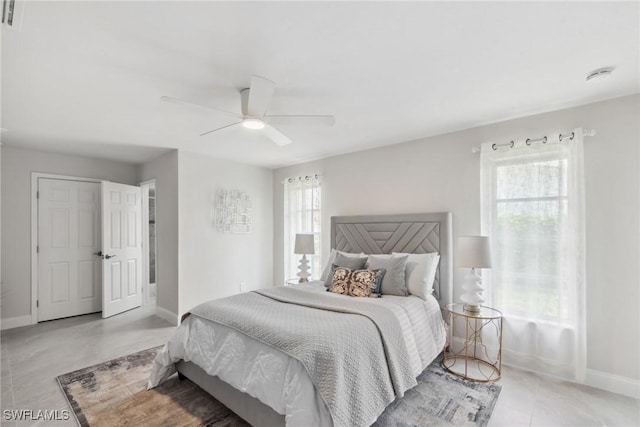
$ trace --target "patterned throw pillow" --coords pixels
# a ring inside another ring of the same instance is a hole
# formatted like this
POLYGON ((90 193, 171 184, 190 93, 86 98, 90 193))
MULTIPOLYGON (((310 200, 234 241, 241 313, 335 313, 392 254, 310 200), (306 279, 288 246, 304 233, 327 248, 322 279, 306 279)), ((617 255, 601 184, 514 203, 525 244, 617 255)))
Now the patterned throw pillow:
POLYGON ((331 292, 341 294, 347 295, 349 288, 349 281, 351 274, 351 269, 344 267, 339 267, 333 264, 332 268, 333 272, 332 281, 330 286, 328 290, 331 292))
POLYGON ((367 270, 351 270, 344 267, 340 267, 333 265, 333 275, 331 285, 328 290, 331 292, 356 297, 379 297, 381 283, 386 271, 385 269, 367 270))
POLYGON ((385 269, 376 269, 374 270, 356 270, 351 272, 349 286, 349 295, 356 297, 380 297, 380 288, 382 280, 386 272, 385 269))

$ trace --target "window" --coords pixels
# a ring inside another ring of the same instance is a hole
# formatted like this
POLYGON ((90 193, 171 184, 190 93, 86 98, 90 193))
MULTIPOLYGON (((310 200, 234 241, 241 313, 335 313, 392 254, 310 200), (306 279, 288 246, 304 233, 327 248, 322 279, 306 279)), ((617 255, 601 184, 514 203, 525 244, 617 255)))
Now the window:
POLYGON ((321 273, 320 259, 321 237, 321 191, 320 178, 317 174, 304 176, 287 178, 284 182, 284 263, 285 279, 295 278, 297 274, 299 261, 302 255, 294 254, 295 237, 297 233, 309 233, 314 234, 315 255, 307 255, 311 269, 311 277, 315 279, 319 278, 321 273))
POLYGON ((582 151, 582 133, 578 128, 571 139, 497 147, 485 143, 481 152, 482 230, 491 239, 493 268, 485 271, 488 304, 504 312, 503 354, 505 363, 578 380, 583 379, 586 372, 584 221, 584 185, 582 151))
POLYGON ((568 224, 567 169, 567 158, 552 158, 545 159, 532 159, 522 158, 516 161, 495 162, 495 201, 493 239, 495 255, 500 261, 500 268, 494 272, 493 281, 495 293, 494 304, 501 307, 508 307, 509 312, 531 318, 564 321, 569 318, 569 305, 570 291, 566 276, 563 272, 562 263, 569 248, 565 237, 568 224))

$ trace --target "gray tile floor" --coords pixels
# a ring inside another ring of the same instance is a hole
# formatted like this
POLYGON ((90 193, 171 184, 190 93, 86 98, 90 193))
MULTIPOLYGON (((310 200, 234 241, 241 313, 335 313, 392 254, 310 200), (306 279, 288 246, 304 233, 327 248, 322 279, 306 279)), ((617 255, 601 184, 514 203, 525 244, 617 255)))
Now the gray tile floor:
MULTIPOLYGON (((55 379, 59 375, 164 343, 175 329, 169 323, 153 314, 154 306, 145 306, 104 320, 100 318, 100 313, 46 322, 31 326, 3 331, 0 336, 1 378, 1 426, 10 426, 17 425, 5 420, 4 409, 25 409, 40 410, 70 409, 55 379)), ((42 425, 77 425, 72 415, 71 421, 63 422, 18 422, 17 426, 42 425)))
MULTIPOLYGON (((90 315, 42 323, 37 325, 5 331, 0 334, 1 388, 0 406, 2 410, 0 423, 4 426, 55 425, 76 425, 74 420, 53 422, 7 422, 4 418, 4 409, 60 410, 69 408, 55 380, 55 376, 164 343, 174 329, 165 321, 153 315, 153 306, 147 306, 104 320, 98 315, 90 315)), ((543 426, 640 426, 640 401, 599 390, 544 377, 504 366, 502 381, 503 389, 490 423, 490 427, 543 426)))

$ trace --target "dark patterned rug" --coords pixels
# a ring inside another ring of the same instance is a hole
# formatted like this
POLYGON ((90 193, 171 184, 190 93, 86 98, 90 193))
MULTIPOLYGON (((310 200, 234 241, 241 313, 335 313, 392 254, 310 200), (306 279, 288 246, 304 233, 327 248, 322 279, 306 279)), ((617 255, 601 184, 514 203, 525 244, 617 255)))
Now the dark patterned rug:
MULTIPOLYGON (((248 424, 212 397, 188 380, 180 381, 174 377, 153 390, 146 390, 152 360, 161 347, 156 347, 59 376, 58 381, 78 421, 81 426, 205 426, 216 427, 247 426, 248 424)), ((463 380, 444 371, 436 360, 418 377, 418 385, 407 392, 403 398, 393 402, 378 419, 374 426, 472 426, 482 427, 487 425, 501 389, 500 385, 493 383, 479 383, 463 380)))

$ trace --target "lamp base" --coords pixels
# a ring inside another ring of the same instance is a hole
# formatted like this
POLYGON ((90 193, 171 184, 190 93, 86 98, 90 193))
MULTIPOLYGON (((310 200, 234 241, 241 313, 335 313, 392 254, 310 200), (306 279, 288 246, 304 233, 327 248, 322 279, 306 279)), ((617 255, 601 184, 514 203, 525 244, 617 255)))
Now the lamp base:
POLYGON ((299 271, 297 275, 299 278, 299 283, 303 283, 308 282, 308 278, 310 277, 309 268, 309 262, 304 254, 300 261, 299 267, 299 271))
POLYGON ((480 305, 478 305, 464 304, 463 308, 465 312, 467 312, 473 314, 479 314, 481 310, 482 306, 480 305))
POLYGON ((464 310, 469 313, 476 314, 480 312, 481 306, 484 301, 482 294, 483 292, 482 279, 477 273, 475 268, 472 268, 470 272, 465 276, 462 288, 463 293, 460 297, 460 301, 464 303, 464 310))

